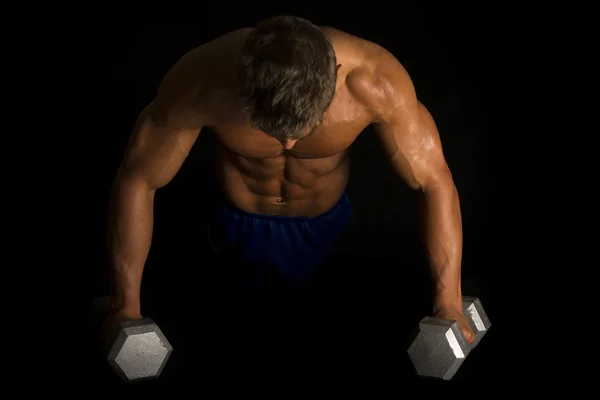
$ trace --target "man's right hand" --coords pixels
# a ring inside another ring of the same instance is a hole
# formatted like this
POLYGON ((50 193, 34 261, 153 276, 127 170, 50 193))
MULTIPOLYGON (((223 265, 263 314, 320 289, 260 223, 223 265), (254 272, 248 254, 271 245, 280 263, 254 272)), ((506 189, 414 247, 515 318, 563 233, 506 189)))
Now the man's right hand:
POLYGON ((126 321, 140 319, 142 318, 139 312, 124 310, 109 310, 102 322, 100 329, 99 336, 100 341, 105 341, 109 333, 111 327, 123 321, 126 321))

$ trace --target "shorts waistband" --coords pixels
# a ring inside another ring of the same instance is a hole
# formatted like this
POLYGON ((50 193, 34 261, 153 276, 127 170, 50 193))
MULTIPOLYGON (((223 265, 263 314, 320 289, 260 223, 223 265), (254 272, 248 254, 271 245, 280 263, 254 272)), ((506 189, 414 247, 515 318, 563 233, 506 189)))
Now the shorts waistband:
POLYGON ((298 222, 315 220, 326 217, 334 213, 345 203, 349 201, 347 188, 345 189, 337 203, 329 210, 319 215, 312 217, 295 216, 273 215, 253 213, 247 212, 236 207, 229 202, 225 201, 220 201, 217 206, 237 215, 247 217, 255 220, 272 221, 291 221, 298 222))

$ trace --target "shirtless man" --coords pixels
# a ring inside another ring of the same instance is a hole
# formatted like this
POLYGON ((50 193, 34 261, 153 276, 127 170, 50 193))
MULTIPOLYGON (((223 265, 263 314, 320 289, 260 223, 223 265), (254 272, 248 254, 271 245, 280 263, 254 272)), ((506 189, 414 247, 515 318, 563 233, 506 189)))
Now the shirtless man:
POLYGON ((140 290, 144 265, 150 249, 153 226, 153 201, 156 190, 169 183, 181 167, 203 127, 209 127, 217 136, 216 173, 223 199, 216 213, 215 226, 232 254, 236 254, 251 271, 254 284, 259 284, 267 268, 275 268, 281 276, 290 281, 306 281, 349 219, 350 209, 346 191, 349 174, 348 149, 362 131, 372 124, 397 175, 410 187, 422 194, 422 217, 427 253, 434 279, 434 315, 458 321, 467 341, 473 343, 474 336, 462 311, 461 285, 462 229, 458 194, 443 153, 437 128, 429 112, 417 99, 410 77, 393 55, 378 45, 329 27, 319 27, 301 18, 282 16, 265 20, 255 27, 231 32, 191 51, 182 57, 165 76, 154 99, 140 114, 112 189, 109 218, 109 247, 111 266, 111 309, 114 318, 140 319, 140 290))

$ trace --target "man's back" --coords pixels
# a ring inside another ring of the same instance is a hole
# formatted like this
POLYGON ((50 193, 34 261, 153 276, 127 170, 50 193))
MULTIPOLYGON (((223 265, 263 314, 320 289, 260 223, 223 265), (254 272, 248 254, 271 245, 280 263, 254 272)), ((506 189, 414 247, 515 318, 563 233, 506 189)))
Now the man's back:
POLYGON ((193 50, 182 58, 165 77, 161 91, 183 92, 172 95, 166 108, 186 109, 180 113, 187 115, 197 112, 202 114, 203 126, 209 127, 217 135, 216 173, 225 197, 236 207, 250 213, 297 216, 314 216, 324 213, 338 201, 346 187, 349 171, 348 149, 357 137, 373 120, 369 110, 360 99, 361 83, 369 73, 369 54, 382 50, 375 45, 331 28, 322 28, 334 47, 339 68, 334 98, 326 112, 322 123, 308 135, 291 144, 287 150, 285 144, 257 129, 253 129, 238 92, 238 84, 235 70, 241 47, 250 29, 242 29, 229 33, 193 50))

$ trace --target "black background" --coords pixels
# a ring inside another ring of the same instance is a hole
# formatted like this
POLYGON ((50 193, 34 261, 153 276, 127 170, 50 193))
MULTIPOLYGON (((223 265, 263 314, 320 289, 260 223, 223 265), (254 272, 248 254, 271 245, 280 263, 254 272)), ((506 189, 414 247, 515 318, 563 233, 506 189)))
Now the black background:
MULTIPOLYGON (((83 156, 87 179, 80 182, 85 206, 80 233, 86 240, 75 250, 89 261, 77 277, 81 305, 106 292, 105 214, 109 189, 137 114, 151 100, 163 75, 185 52, 239 27, 251 26, 268 15, 291 14, 304 17, 319 25, 328 25, 375 42, 387 48, 401 61, 412 77, 419 98, 435 118, 460 197, 464 231, 463 294, 479 296, 494 326, 476 350, 472 353, 450 383, 416 378, 402 346, 417 321, 432 310, 426 262, 418 238, 414 196, 390 170, 371 128, 367 128, 352 147, 353 160, 349 191, 354 213, 346 231, 338 241, 320 275, 322 286, 314 317, 300 316, 296 307, 284 318, 281 309, 271 310, 249 321, 227 291, 215 291, 210 279, 218 279, 220 262, 206 243, 207 208, 212 200, 210 188, 212 134, 201 135, 177 177, 156 195, 154 240, 144 275, 142 314, 155 319, 176 349, 160 380, 144 383, 131 390, 166 384, 253 389, 265 387, 327 385, 340 388, 364 385, 400 392, 402 383, 423 388, 446 388, 459 384, 498 383, 506 379, 498 338, 503 329, 496 291, 504 263, 498 211, 502 184, 498 172, 499 146, 506 122, 501 121, 504 110, 497 108, 506 83, 501 76, 508 54, 508 42, 498 31, 500 13, 463 4, 397 2, 392 6, 328 6, 333 12, 311 4, 277 9, 263 6, 212 6, 206 9, 159 9, 98 15, 94 30, 81 54, 91 55, 95 68, 85 85, 86 99, 93 97, 94 107, 88 111, 94 123, 87 126, 90 137, 84 142, 91 151, 83 156), (252 339, 271 351, 259 354, 248 348, 252 339), (279 325, 269 323, 275 314, 279 325)), ((91 384, 112 384, 117 382, 91 351, 81 351, 83 380, 91 384)))

